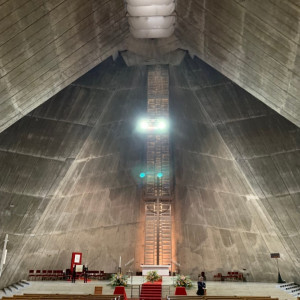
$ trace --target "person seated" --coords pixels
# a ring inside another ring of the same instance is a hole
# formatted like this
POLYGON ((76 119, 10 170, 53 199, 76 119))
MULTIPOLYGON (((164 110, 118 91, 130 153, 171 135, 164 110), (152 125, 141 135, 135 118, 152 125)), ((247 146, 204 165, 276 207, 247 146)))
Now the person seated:
POLYGON ((204 281, 204 279, 201 275, 198 279, 198 289, 196 294, 199 295, 204 295, 205 293, 206 285, 204 281))

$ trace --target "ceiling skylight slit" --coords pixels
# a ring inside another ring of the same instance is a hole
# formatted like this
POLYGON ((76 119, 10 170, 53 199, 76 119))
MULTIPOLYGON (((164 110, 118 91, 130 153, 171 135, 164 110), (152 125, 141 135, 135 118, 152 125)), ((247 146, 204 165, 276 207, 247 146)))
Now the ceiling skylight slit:
POLYGON ((176 18, 175 17, 175 0, 126 0, 129 24, 132 35, 136 38, 166 38, 171 36, 174 31, 176 18))

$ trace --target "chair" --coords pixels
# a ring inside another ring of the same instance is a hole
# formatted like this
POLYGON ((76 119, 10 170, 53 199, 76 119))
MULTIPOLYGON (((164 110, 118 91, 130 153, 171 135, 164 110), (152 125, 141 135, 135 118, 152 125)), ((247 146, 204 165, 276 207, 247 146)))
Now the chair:
POLYGON ((93 271, 92 272, 92 278, 96 279, 100 279, 100 272, 95 270, 93 271))
POLYGON ((58 278, 58 276, 59 270, 53 270, 52 273, 52 278, 53 280, 57 280, 58 278))
POLYGON ((48 270, 47 273, 47 278, 53 280, 55 276, 53 273, 53 270, 48 270))
POLYGON ((43 280, 47 279, 47 270, 42 270, 40 276, 42 281, 43 280))
POLYGON ((104 281, 105 277, 105 274, 103 270, 101 270, 100 273, 99 277, 100 281, 102 278, 104 281))
POLYGON ((28 279, 29 281, 30 279, 31 278, 35 278, 34 270, 29 270, 28 279))
POLYGON ((64 279, 64 275, 63 270, 56 270, 56 278, 57 280, 61 280, 64 279))
POLYGON ((239 276, 239 273, 237 272, 233 272, 234 278, 236 280, 238 280, 239 276))
POLYGON ((41 270, 36 270, 35 272, 35 276, 36 280, 37 280, 42 277, 41 270))
POLYGON ((221 281, 222 279, 222 274, 220 273, 216 274, 218 275, 214 275, 214 280, 217 281, 221 281))

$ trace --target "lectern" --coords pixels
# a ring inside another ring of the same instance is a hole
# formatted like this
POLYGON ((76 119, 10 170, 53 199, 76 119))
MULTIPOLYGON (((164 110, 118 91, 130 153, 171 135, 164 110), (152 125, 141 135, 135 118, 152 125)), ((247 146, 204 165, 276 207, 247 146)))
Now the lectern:
POLYGON ((276 258, 277 260, 278 277, 278 281, 276 282, 281 283, 285 283, 285 282, 282 278, 280 274, 278 260, 280 257, 280 253, 271 253, 271 258, 276 258))
POLYGON ((82 253, 80 252, 72 252, 71 262, 71 266, 70 268, 72 273, 73 269, 73 266, 76 265, 81 265, 82 263, 82 253))

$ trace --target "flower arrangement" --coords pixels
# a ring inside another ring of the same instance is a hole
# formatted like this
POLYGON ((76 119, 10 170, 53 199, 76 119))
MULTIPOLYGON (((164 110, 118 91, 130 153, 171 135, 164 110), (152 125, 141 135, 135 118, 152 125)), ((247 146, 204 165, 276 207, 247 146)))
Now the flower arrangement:
POLYGON ((115 274, 112 275, 112 276, 109 284, 113 286, 127 286, 127 282, 128 278, 127 276, 119 273, 115 274))
POLYGON ((176 287, 180 287, 191 288, 193 285, 192 281, 189 276, 181 275, 177 275, 176 281, 175 284, 176 287))
POLYGON ((160 277, 157 272, 158 271, 149 271, 146 276, 147 281, 149 281, 153 283, 154 281, 158 281, 160 278, 160 277))

